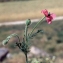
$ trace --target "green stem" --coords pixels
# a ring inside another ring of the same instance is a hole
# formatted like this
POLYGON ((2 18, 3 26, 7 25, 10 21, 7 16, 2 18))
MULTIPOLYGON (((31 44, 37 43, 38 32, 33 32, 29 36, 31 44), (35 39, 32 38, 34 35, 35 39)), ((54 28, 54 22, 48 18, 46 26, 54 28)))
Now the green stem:
POLYGON ((35 29, 41 22, 45 17, 43 17, 34 27, 31 32, 29 36, 30 37, 35 29))
MULTIPOLYGON (((26 24, 25 29, 25 41, 26 45, 28 44, 26 42, 28 42, 28 36, 27 38, 28 33, 27 35, 28 27, 26 24)), ((26 63, 28 63, 27 52, 24 52, 26 57, 26 63)), ((26 48, 26 51, 27 49, 28 45, 26 48)))
POLYGON ((25 53, 26 59, 26 63, 28 63, 27 53, 25 53))
POLYGON ((17 37, 19 41, 18 41, 20 44, 20 39, 18 35, 15 36, 17 37))
POLYGON ((25 42, 27 42, 27 34, 28 28, 26 24, 25 29, 25 42))

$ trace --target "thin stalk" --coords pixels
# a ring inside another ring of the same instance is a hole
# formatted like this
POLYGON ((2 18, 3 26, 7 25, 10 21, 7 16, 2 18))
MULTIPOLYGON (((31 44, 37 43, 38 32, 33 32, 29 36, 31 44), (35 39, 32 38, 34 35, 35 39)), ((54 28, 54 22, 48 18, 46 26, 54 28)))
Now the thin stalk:
POLYGON ((35 29, 41 22, 45 17, 43 17, 34 27, 31 32, 29 36, 30 37, 35 29))
POLYGON ((25 53, 26 59, 26 63, 28 63, 27 52, 25 53))
POLYGON ((20 43, 20 39, 18 35, 15 36, 18 38, 18 42, 20 43))
POLYGON ((26 24, 25 29, 25 42, 27 42, 27 36, 28 26, 26 24))
MULTIPOLYGON (((25 27, 25 43, 28 42, 27 34, 28 28, 27 24, 25 27)), ((27 52, 24 52, 26 57, 26 63, 28 63, 27 52)), ((27 45, 26 49, 27 51, 27 47, 28 47, 27 45)))

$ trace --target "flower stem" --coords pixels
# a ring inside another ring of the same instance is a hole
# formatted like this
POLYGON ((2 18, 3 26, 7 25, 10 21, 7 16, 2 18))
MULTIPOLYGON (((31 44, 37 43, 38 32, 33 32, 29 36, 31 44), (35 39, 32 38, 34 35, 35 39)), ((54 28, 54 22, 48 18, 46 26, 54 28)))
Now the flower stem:
POLYGON ((31 32, 29 36, 30 37, 35 29, 41 22, 45 17, 43 17, 34 27, 31 32))
MULTIPOLYGON (((26 59, 26 63, 28 63, 27 51, 26 52, 24 52, 26 59)), ((25 49, 27 50, 27 48, 25 49)))
POLYGON ((20 39, 18 35, 15 36, 17 37, 19 41, 18 41, 20 44, 20 39))
POLYGON ((27 42, 27 36, 28 26, 26 24, 25 29, 25 42, 27 42))
MULTIPOLYGON (((28 27, 26 24, 25 29, 25 43, 29 42, 28 41, 27 35, 28 27)), ((24 52, 24 53, 26 57, 26 63, 28 63, 27 53, 28 52, 24 52)), ((28 45, 26 48, 26 51, 27 51, 28 45)), ((26 43, 26 45, 27 45, 27 44, 26 43)))
POLYGON ((28 63, 27 52, 25 53, 26 59, 26 63, 28 63))

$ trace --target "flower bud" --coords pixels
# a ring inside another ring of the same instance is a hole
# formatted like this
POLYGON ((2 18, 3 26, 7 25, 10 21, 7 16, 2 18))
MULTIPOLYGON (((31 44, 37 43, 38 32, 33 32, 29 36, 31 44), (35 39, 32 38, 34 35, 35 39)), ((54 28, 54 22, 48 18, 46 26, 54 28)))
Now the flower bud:
POLYGON ((6 45, 7 44, 9 40, 7 39, 8 40, 3 40, 3 43, 1 44, 6 45))
POLYGON ((26 23, 27 26, 31 24, 31 20, 29 18, 28 20, 27 18, 26 23))
POLYGON ((3 39, 3 43, 1 44, 6 45, 11 38, 15 36, 17 36, 17 34, 13 33, 15 34, 12 34, 9 36, 4 40, 3 39))

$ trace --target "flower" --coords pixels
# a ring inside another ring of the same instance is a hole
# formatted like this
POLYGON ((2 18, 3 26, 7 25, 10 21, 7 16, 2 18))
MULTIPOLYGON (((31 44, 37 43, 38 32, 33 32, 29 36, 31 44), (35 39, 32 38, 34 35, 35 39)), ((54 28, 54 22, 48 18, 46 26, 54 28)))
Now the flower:
POLYGON ((52 20, 57 16, 53 13, 48 12, 45 8, 45 10, 42 10, 41 13, 43 13, 45 15, 47 23, 50 24, 52 23, 52 20))

